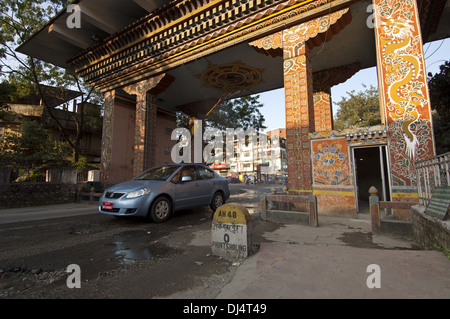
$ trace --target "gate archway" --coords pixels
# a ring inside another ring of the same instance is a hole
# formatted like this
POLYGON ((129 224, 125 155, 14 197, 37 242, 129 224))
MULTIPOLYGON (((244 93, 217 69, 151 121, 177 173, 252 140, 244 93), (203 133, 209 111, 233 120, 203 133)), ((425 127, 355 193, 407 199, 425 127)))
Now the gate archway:
POLYGON ((370 135, 385 136, 383 143, 388 144, 393 196, 410 192, 414 185, 413 161, 435 155, 423 54, 423 42, 447 37, 449 30, 444 18, 446 1, 340 0, 201 0, 149 1, 133 0, 111 1, 107 7, 101 0, 80 1, 76 2, 81 10, 81 28, 67 29, 66 21, 70 13, 63 11, 20 47, 18 51, 40 58, 76 73, 105 94, 105 109, 101 177, 104 185, 126 180, 149 166, 171 160, 167 147, 173 144, 168 133, 175 125, 174 112, 182 110, 195 117, 202 117, 219 100, 231 92, 236 97, 285 87, 285 99, 289 190, 298 193, 316 193, 323 208, 338 203, 354 211, 355 202, 348 151, 349 143, 354 143, 353 136, 370 135), (342 82, 359 70, 376 65, 378 69, 381 98, 380 107, 384 122, 382 128, 370 128, 345 134, 332 130, 330 87, 342 82), (370 26, 371 17, 375 22, 374 27, 370 26))

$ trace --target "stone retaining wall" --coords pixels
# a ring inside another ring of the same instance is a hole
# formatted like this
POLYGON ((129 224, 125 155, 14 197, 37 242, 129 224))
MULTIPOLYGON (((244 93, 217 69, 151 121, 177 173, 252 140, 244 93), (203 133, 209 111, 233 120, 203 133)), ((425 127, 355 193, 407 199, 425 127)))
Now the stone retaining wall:
POLYGON ((56 204, 74 202, 76 198, 76 185, 72 184, 56 183, 11 183, 9 184, 0 184, 0 208, 8 208, 32 206, 56 204))
POLYGON ((443 221, 431 216, 425 214, 425 207, 417 205, 412 207, 412 219, 414 235, 415 239, 423 248, 428 249, 434 249, 441 248, 450 249, 450 220, 443 221))

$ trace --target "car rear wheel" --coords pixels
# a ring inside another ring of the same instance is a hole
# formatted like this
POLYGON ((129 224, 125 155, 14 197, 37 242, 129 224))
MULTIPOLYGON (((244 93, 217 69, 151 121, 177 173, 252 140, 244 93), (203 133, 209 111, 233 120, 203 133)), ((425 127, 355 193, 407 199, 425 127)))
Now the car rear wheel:
POLYGON ((219 207, 225 203, 224 197, 222 193, 220 192, 216 192, 213 197, 212 202, 210 206, 213 211, 214 211, 219 207))
POLYGON ((162 196, 162 197, 157 198, 153 203, 150 210, 150 216, 153 221, 157 223, 165 222, 166 221, 171 217, 172 209, 172 205, 170 199, 166 197, 162 196))

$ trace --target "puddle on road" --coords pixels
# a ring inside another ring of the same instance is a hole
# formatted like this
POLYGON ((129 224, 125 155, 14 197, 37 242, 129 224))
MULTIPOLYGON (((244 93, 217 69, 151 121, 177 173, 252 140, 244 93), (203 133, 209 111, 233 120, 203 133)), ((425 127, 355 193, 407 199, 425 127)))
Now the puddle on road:
POLYGON ((337 239, 341 240, 347 245, 360 248, 383 248, 373 242, 372 233, 368 233, 356 231, 357 232, 348 232, 341 234, 343 235, 337 239))
POLYGON ((138 260, 149 260, 154 258, 149 248, 146 247, 142 248, 134 249, 136 248, 130 248, 123 242, 113 242, 114 245, 116 245, 115 255, 117 255, 117 259, 121 259, 125 264, 127 260, 137 261, 138 260))
POLYGON ((112 243, 113 250, 115 257, 113 258, 121 264, 129 264, 137 261, 150 260, 163 257, 169 254, 170 248, 167 246, 154 242, 147 242, 146 239, 140 231, 138 234, 133 234, 129 233, 123 234, 114 237, 112 243))

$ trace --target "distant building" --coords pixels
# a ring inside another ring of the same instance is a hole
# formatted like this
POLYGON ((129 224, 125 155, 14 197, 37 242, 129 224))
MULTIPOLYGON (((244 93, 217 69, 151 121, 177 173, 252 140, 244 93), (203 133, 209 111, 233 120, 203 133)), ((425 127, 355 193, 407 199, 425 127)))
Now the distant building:
MULTIPOLYGON (((2 102, 8 106, 7 110, 0 120, 0 138, 2 138, 5 132, 15 132, 20 133, 22 123, 29 121, 35 121, 42 124, 52 135, 54 141, 63 141, 62 135, 59 131, 55 122, 37 96, 31 95, 14 102, 6 100, 3 96, 2 102)), ((79 146, 79 154, 85 156, 90 163, 100 163, 101 159, 102 123, 100 115, 100 106, 86 103, 84 109, 84 120, 82 133, 79 146), (97 113, 98 117, 90 115, 97 113)), ((80 117, 78 105, 74 102, 73 106, 74 112, 68 111, 68 102, 78 97, 81 93, 69 90, 64 90, 64 94, 55 94, 63 91, 56 88, 44 87, 47 94, 49 94, 48 102, 53 108, 53 113, 62 125, 65 131, 71 138, 75 138, 76 132, 76 125, 73 117, 80 117), (62 109, 54 108, 62 105, 62 109)))
POLYGON ((222 160, 217 160, 211 167, 224 176, 228 176, 249 175, 254 176, 259 180, 268 182, 277 180, 275 176, 285 176, 287 172, 286 141, 286 129, 277 129, 265 133, 259 133, 256 145, 251 142, 247 136, 244 143, 238 144, 238 138, 234 142, 234 153, 228 163, 225 155, 222 160), (267 143, 263 140, 266 139, 267 143))

